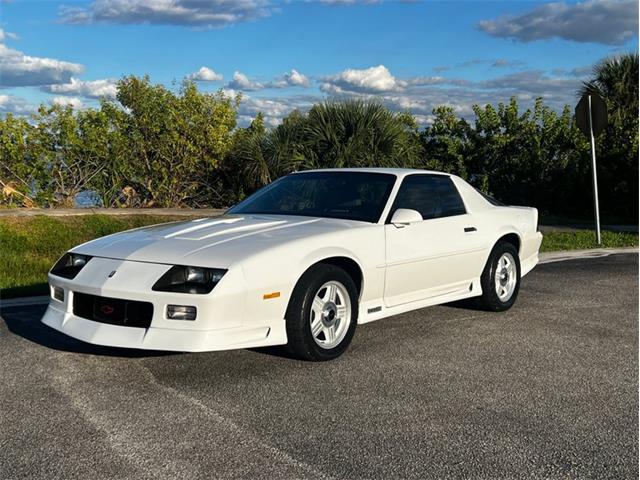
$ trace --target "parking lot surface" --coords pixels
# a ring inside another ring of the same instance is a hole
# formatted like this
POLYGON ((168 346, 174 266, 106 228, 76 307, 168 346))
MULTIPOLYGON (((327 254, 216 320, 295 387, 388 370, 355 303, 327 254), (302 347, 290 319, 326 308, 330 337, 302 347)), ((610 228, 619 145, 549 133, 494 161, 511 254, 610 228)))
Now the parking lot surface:
POLYGON ((341 359, 326 363, 307 363, 288 358, 280 349, 181 354, 124 350, 93 346, 71 339, 39 323, 44 306, 4 308, 0 313, 0 478, 76 479, 324 478, 638 478, 638 254, 541 264, 524 280, 516 306, 504 314, 481 312, 459 305, 432 307, 358 327, 352 347, 341 359))

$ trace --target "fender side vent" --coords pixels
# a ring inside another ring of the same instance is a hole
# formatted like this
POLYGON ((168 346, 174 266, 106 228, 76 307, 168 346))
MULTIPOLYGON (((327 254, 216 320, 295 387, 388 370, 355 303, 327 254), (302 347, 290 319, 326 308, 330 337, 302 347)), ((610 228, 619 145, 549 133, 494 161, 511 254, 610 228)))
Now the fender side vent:
POLYGON ((382 310, 382 307, 380 306, 376 306, 378 307, 370 308, 367 311, 367 313, 374 313, 378 312, 382 310))

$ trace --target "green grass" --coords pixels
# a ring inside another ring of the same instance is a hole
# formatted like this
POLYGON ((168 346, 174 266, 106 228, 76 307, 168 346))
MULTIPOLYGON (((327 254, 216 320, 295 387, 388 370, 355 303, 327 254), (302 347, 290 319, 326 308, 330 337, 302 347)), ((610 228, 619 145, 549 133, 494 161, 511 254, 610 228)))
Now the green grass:
POLYGON ((188 220, 190 217, 141 215, 113 216, 95 214, 78 216, 54 217, 41 215, 30 217, 0 217, 0 298, 9 298, 23 296, 48 294, 47 273, 53 264, 61 255, 74 246, 92 239, 120 231, 143 226, 178 220, 188 220))
POLYGON ((585 230, 583 231, 561 232, 551 232, 545 233, 541 248, 541 252, 546 252, 568 250, 577 250, 595 248, 638 247, 638 235, 630 233, 622 233, 607 231, 602 231, 602 245, 596 245, 595 240, 595 234, 593 231, 585 230))
MULTIPOLYGON (((71 247, 95 238, 128 229, 165 222, 188 219, 190 217, 138 215, 122 216, 94 215, 55 217, 41 215, 30 217, 0 217, 0 298, 47 294, 47 272, 56 260, 71 247)), ((543 252, 564 250, 596 248, 593 231, 576 231, 574 232, 550 232, 545 235, 541 249, 543 252)), ((604 231, 602 237, 604 247, 638 246, 638 235, 604 231)))

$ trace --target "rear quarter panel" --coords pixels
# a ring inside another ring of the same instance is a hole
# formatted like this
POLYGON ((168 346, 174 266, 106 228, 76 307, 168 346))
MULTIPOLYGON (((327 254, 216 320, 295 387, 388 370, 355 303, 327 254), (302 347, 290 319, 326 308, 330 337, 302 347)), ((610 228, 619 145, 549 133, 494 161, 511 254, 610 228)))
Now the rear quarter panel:
POLYGON ((459 177, 451 176, 465 202, 467 209, 474 217, 479 226, 479 231, 483 236, 486 246, 483 265, 485 264, 493 247, 500 238, 509 234, 517 234, 520 244, 519 253, 520 261, 523 266, 528 262, 522 273, 528 272, 537 262, 537 257, 543 236, 537 231, 538 219, 538 210, 531 207, 509 206, 496 206, 491 204, 470 185, 459 177))

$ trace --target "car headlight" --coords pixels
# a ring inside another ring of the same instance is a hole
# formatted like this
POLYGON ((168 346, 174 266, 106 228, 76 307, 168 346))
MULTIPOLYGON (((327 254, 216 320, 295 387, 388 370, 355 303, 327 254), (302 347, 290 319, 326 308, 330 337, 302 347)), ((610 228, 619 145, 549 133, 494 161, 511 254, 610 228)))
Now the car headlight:
POLYGON ((85 255, 67 252, 63 255, 53 267, 50 272, 51 274, 69 279, 75 278, 82 268, 89 262, 92 257, 85 255))
POLYGON ((173 266, 153 285, 152 290, 157 291, 197 294, 206 294, 212 291, 212 290, 222 278, 227 271, 223 269, 216 269, 199 267, 183 266, 173 266))

